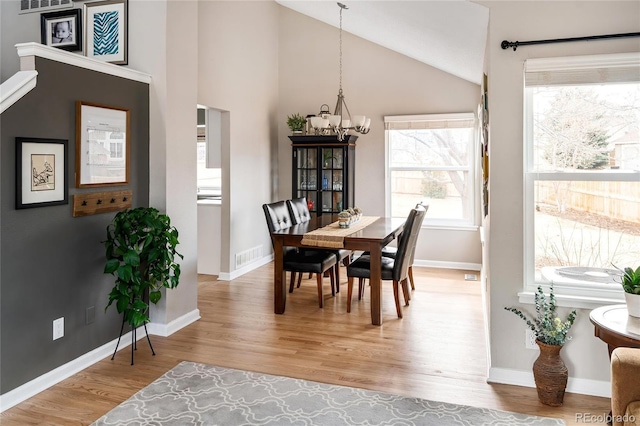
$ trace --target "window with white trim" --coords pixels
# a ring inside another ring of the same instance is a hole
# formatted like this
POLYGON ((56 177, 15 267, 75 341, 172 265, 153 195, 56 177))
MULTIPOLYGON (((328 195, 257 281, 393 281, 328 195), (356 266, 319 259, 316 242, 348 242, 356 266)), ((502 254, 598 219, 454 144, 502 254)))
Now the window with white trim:
POLYGON ((530 59, 525 62, 524 130, 525 146, 524 180, 525 232, 525 292, 533 292, 538 285, 553 283, 557 294, 582 300, 623 300, 617 269, 629 266, 638 267, 640 255, 640 53, 543 59, 530 59))
POLYGON ((394 217, 406 217, 410 210, 419 202, 429 203, 428 214, 424 221, 425 225, 462 226, 471 226, 475 224, 475 203, 476 197, 475 174, 475 159, 476 122, 474 113, 459 113, 455 114, 438 114, 403 116, 384 116, 387 152, 387 215, 394 217))

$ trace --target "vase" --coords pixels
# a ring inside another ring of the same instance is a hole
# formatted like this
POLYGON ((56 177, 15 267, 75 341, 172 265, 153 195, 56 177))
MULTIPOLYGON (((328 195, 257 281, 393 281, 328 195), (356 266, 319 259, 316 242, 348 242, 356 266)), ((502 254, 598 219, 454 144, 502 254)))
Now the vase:
POLYGON ((568 379, 568 370, 561 357, 560 352, 563 346, 557 345, 549 345, 536 340, 540 350, 540 354, 533 365, 533 373, 539 400, 545 405, 554 406, 562 406, 564 395, 568 379))
POLYGON ((640 317, 640 295, 624 292, 627 307, 628 315, 635 317, 640 317))

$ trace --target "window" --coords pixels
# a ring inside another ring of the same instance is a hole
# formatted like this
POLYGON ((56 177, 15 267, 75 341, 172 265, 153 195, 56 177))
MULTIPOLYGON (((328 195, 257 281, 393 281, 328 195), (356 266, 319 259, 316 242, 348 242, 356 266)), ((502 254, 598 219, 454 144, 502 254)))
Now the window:
POLYGON ((424 224, 450 226, 473 226, 475 222, 475 204, 476 196, 475 173, 475 117, 473 113, 460 113, 458 114, 444 114, 401 116, 385 116, 385 122, 387 149, 387 215, 394 217, 406 217, 411 209, 419 202, 423 201, 429 204, 429 211, 424 224))
POLYGON ((553 283, 558 293, 571 297, 622 300, 622 292, 616 267, 638 266, 640 249, 640 53, 582 57, 527 60, 525 64, 525 192, 525 291, 532 292, 537 285, 553 283))

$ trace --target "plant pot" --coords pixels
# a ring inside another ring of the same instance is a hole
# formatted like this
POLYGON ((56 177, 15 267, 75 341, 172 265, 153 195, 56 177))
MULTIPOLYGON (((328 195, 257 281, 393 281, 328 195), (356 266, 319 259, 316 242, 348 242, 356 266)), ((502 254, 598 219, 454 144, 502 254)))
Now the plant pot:
POLYGON ((568 379, 568 370, 560 355, 560 351, 563 346, 553 345, 548 345, 537 340, 536 342, 540 349, 540 354, 533 365, 533 373, 539 400, 545 405, 554 406, 562 406, 564 395, 568 379))
POLYGON ((640 295, 625 292, 625 298, 627 307, 628 315, 635 317, 640 317, 640 295))

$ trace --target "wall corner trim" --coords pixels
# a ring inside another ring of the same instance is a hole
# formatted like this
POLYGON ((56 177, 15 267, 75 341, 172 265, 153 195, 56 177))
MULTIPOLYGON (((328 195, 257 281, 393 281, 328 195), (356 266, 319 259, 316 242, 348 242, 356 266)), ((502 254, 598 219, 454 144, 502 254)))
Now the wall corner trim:
POLYGON ((55 48, 34 42, 15 44, 19 58, 32 56, 36 56, 99 72, 144 83, 150 84, 152 79, 150 75, 131 69, 90 58, 74 53, 55 48))
POLYGON ((31 71, 19 71, 0 85, 0 114, 7 109, 34 88, 36 87, 38 71, 29 70, 31 71))

